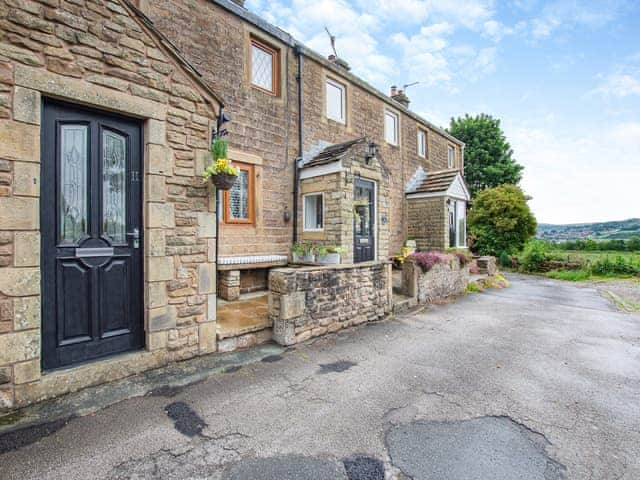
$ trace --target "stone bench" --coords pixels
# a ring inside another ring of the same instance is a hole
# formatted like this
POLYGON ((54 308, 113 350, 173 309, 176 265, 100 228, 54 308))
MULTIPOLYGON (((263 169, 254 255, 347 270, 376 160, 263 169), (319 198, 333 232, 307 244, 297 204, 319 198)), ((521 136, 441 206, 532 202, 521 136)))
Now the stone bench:
POLYGON ((240 296, 240 274, 241 270, 250 270, 284 266, 288 265, 288 256, 284 255, 253 255, 247 256, 223 257, 219 258, 217 268, 219 272, 219 285, 218 294, 222 299, 230 301, 237 300, 240 296))

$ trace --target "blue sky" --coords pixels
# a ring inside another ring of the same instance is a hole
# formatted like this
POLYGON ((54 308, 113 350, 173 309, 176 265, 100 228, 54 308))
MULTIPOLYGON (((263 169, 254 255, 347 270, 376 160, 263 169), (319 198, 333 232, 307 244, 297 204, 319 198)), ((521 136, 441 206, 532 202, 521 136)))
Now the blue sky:
POLYGON ((449 0, 247 0, 246 6, 321 53, 330 53, 325 24, 337 38, 337 53, 351 64, 353 71, 386 93, 390 85, 422 82, 408 90, 412 109, 438 125, 447 126, 451 116, 485 112, 500 118, 517 160, 526 167, 522 187, 533 197, 530 204, 539 221, 557 223, 596 221, 640 217, 640 2, 635 0, 449 0))

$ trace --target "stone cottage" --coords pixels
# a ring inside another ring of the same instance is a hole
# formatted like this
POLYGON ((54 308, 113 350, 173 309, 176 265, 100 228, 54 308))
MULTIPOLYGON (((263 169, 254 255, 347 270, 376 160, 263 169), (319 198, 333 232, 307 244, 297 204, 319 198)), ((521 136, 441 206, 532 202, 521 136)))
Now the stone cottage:
POLYGON ((198 173, 207 156, 211 133, 223 104, 219 97, 178 50, 132 3, 126 0, 0 0, 0 409, 21 405, 167 363, 216 351, 215 264, 211 257, 217 229, 210 192, 198 173))
MULTIPOLYGON (((272 338, 270 312, 286 305, 267 304, 270 271, 290 264, 292 244, 298 241, 343 247, 345 269, 333 274, 345 304, 362 292, 350 289, 351 278, 365 278, 376 299, 365 321, 389 312, 390 280, 384 261, 398 252, 410 236, 424 249, 465 246, 465 214, 468 192, 464 183, 464 144, 411 111, 406 93, 393 87, 387 96, 351 73, 344 59, 322 57, 246 9, 242 0, 0 0, 0 411, 194 356, 249 346, 272 338), (241 172, 231 191, 216 192, 202 180, 212 134, 221 127, 228 135, 230 158, 241 172)), ((303 299, 287 279, 297 277, 288 271, 280 295, 303 299)), ((313 336, 332 329, 313 325, 313 336)), ((312 334, 307 331, 294 332, 297 339, 312 334)))

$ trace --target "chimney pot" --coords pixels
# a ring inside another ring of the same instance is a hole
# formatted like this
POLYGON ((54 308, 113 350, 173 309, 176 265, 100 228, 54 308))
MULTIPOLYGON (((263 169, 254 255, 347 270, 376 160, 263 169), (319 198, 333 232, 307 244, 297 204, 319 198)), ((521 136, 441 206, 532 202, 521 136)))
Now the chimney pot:
POLYGON ((392 85, 391 87, 391 91, 390 96, 392 97, 396 95, 397 95, 397 87, 396 85, 392 85))

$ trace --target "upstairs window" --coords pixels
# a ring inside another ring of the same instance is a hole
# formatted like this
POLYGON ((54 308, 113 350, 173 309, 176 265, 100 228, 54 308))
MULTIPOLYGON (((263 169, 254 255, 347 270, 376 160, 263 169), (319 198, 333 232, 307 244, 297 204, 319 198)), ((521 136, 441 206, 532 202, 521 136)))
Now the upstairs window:
POLYGON ((278 95, 278 74, 279 54, 277 50, 267 45, 262 43, 255 39, 251 39, 251 81, 254 86, 264 91, 273 95, 278 95))
POLYGON ((327 110, 326 112, 327 118, 344 124, 346 119, 346 103, 345 86, 332 80, 327 80, 326 87, 326 104, 327 110))
POLYGON ((387 110, 385 113, 385 123, 384 127, 385 141, 390 144, 397 146, 399 137, 398 130, 398 115, 392 112, 387 110))
POLYGON ((426 157, 427 145, 427 137, 426 132, 422 130, 418 130, 417 139, 418 156, 425 158, 426 157))
POLYGON ((224 222, 230 224, 254 224, 254 189, 253 166, 239 164, 234 162, 234 166, 239 169, 239 174, 234 184, 231 189, 224 192, 224 222))
POLYGON ((448 162, 448 168, 454 168, 455 164, 455 148, 449 144, 448 149, 448 156, 447 154, 448 162))
POLYGON ((313 194, 308 194, 304 196, 303 207, 303 216, 304 218, 303 231, 320 231, 324 230, 323 218, 324 216, 323 193, 315 193, 313 194))

